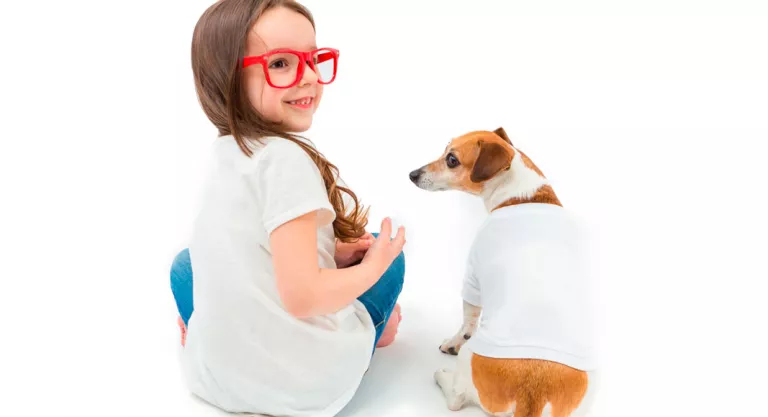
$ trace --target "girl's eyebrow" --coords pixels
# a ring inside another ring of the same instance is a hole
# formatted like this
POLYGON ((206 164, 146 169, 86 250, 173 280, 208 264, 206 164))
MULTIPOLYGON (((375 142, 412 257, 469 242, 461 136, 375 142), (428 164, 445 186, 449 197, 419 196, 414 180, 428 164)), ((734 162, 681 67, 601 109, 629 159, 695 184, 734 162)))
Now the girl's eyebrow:
MULTIPOLYGON (((295 48, 282 46, 280 47, 270 48, 266 51, 268 52, 285 49, 293 49, 295 48)), ((302 50, 307 51, 312 51, 317 49, 319 48, 315 45, 317 44, 311 44, 313 45, 308 48, 302 50)))

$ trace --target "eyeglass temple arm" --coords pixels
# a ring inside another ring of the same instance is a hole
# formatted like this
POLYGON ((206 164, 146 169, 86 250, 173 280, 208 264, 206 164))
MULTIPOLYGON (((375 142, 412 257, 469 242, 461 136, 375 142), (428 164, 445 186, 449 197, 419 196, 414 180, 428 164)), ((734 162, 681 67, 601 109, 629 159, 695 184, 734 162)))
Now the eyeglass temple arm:
POLYGON ((318 55, 318 58, 317 63, 322 63, 333 59, 334 55, 330 52, 326 52, 318 55))

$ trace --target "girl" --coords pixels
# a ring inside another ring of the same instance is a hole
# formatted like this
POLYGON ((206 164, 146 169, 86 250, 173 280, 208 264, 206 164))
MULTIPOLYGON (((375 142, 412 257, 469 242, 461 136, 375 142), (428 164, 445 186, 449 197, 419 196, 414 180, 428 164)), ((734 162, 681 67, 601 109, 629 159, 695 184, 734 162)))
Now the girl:
POLYGON ((374 346, 390 343, 400 319, 396 304, 403 283, 404 261, 401 251, 406 239, 401 227, 393 240, 390 220, 384 220, 379 237, 365 232, 367 212, 359 206, 356 195, 339 181, 337 169, 308 142, 290 132, 303 132, 310 128, 314 113, 321 101, 324 86, 334 81, 339 51, 316 46, 314 22, 310 12, 292 0, 220 0, 205 12, 194 29, 192 47, 192 61, 197 93, 204 112, 220 133, 213 150, 215 166, 206 189, 190 246, 174 260, 170 281, 180 315, 183 345, 182 365, 190 391, 226 411, 285 416, 335 416, 351 399, 369 365, 374 346))

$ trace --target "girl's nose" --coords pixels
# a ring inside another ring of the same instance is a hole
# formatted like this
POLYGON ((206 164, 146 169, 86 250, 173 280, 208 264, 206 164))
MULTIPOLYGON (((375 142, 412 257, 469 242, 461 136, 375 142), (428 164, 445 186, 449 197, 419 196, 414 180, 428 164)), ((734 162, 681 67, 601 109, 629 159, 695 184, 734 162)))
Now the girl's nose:
POLYGON ((312 82, 312 83, 316 82, 319 78, 317 74, 313 69, 308 60, 306 63, 305 61, 305 68, 302 77, 302 84, 312 82))

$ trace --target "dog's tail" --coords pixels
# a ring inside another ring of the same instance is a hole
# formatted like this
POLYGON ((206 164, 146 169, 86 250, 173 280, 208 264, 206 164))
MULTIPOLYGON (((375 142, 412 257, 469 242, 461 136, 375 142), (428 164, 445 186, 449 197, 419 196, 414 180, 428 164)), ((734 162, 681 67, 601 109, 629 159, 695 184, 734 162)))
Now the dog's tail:
POLYGON ((547 404, 547 400, 539 396, 535 396, 530 392, 519 393, 516 399, 516 404, 514 416, 517 417, 541 417, 545 407, 547 404))
POLYGON ((572 399, 566 400, 563 395, 558 395, 549 390, 549 396, 543 393, 540 387, 531 387, 531 389, 518 392, 514 417, 571 417, 573 412, 577 409, 583 399, 586 388, 582 389, 576 388, 576 393, 572 394, 572 399), (546 410, 548 404, 550 407, 546 410))
POLYGON ((570 417, 579 404, 569 405, 565 405, 560 402, 552 402, 538 395, 519 395, 517 399, 514 417, 570 417), (546 410, 548 404, 550 407, 546 410))

